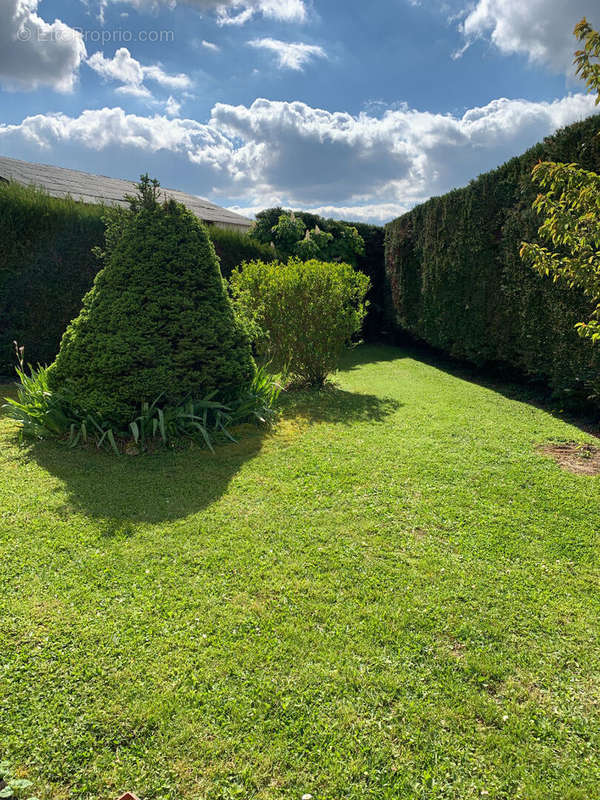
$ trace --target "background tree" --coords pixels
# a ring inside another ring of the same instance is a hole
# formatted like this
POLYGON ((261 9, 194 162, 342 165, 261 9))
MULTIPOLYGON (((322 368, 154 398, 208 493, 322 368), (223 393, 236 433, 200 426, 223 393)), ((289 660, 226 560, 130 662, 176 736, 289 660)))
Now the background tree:
MULTIPOLYGON (((542 190, 533 204, 534 209, 545 218, 538 231, 541 239, 549 244, 522 243, 521 258, 543 275, 552 276, 555 281, 564 281, 572 287, 579 287, 593 303, 595 307, 590 319, 579 322, 576 327, 581 335, 595 342, 600 341, 600 174, 579 168, 576 164, 541 162, 533 168, 532 179, 542 190)), ((585 81, 588 91, 597 93, 596 104, 600 103, 600 34, 592 29, 584 17, 575 27, 574 34, 584 46, 575 52, 576 73, 585 81)))
POLYGON ((306 234, 306 227, 303 221, 295 217, 293 212, 290 214, 281 214, 276 225, 271 230, 271 240, 275 247, 282 257, 288 258, 295 254, 298 243, 302 241, 306 234))
POLYGON ((259 212, 251 236, 260 242, 268 244, 272 243, 282 258, 297 257, 303 260, 316 259, 329 262, 344 262, 356 267, 360 256, 365 255, 365 242, 355 226, 336 220, 323 218, 308 212, 285 211, 279 207, 259 212))

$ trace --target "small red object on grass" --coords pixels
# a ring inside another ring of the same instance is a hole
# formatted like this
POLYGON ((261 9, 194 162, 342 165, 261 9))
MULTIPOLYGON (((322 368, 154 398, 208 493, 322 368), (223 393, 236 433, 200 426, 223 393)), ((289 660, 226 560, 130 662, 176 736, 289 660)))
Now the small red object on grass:
POLYGON ((130 792, 126 792, 117 799, 120 800, 139 800, 136 795, 130 792))

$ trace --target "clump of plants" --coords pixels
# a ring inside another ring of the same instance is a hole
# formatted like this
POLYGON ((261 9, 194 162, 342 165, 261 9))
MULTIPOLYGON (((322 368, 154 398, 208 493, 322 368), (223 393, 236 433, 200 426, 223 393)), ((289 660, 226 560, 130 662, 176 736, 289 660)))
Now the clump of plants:
POLYGON ((258 355, 270 364, 272 368, 283 373, 293 383, 315 386, 321 386, 330 374, 337 370, 341 354, 359 332, 366 313, 366 297, 370 284, 368 277, 344 263, 328 263, 315 260, 303 261, 292 257, 287 263, 254 261, 244 264, 232 273, 230 287, 240 318, 244 319, 252 337, 258 355))
POLYGON ((185 207, 170 200, 161 203, 158 183, 143 175, 127 214, 116 214, 108 222, 103 267, 83 302, 82 312, 66 329, 56 361, 49 366, 26 370, 20 350, 18 399, 8 402, 8 411, 21 422, 23 436, 61 436, 73 444, 90 441, 108 445, 117 453, 129 442, 144 450, 152 440, 168 444, 182 438, 194 438, 211 447, 214 439, 222 435, 232 438, 228 431, 233 424, 251 419, 269 420, 278 391, 264 371, 257 372, 245 328, 235 316, 206 227, 185 207))
POLYGON ((31 787, 34 785, 30 780, 22 778, 18 778, 14 775, 9 762, 5 761, 0 761, 0 799, 5 800, 17 800, 20 798, 27 798, 27 800, 37 800, 37 798, 29 796, 31 787))
MULTIPOLYGON (((249 386, 244 388, 232 402, 226 404, 210 397, 200 398, 189 397, 178 405, 163 405, 159 396, 152 402, 142 401, 133 418, 120 423, 80 407, 67 395, 51 389, 48 378, 49 370, 48 366, 26 367, 21 360, 16 370, 18 375, 17 398, 7 398, 4 407, 6 414, 21 423, 21 440, 60 439, 70 446, 87 445, 110 449, 116 454, 145 452, 158 446, 176 446, 189 439, 214 451, 214 444, 227 440, 237 442, 230 430, 241 423, 250 422, 266 425, 272 424, 276 416, 275 408, 281 388, 262 367, 257 369, 249 386)), ((16 348, 22 357, 23 348, 16 348)))

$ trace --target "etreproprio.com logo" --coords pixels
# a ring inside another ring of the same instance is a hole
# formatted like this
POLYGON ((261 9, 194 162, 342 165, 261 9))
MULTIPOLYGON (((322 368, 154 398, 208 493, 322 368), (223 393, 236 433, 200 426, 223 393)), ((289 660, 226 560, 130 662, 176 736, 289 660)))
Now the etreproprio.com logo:
POLYGON ((17 33, 17 40, 21 42, 65 42, 79 40, 85 43, 95 43, 104 45, 109 43, 126 44, 133 42, 168 43, 174 41, 174 30, 143 30, 135 31, 128 29, 118 28, 110 30, 102 29, 90 29, 62 27, 55 27, 44 29, 22 25, 17 33))

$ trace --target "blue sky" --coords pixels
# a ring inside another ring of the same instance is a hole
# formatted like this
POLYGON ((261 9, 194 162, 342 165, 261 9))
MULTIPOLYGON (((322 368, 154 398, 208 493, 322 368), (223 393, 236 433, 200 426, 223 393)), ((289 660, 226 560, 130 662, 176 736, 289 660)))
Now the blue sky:
POLYGON ((573 26, 584 14, 595 27, 600 26, 599 0, 419 0, 344 0, 88 0, 0 0, 0 154, 135 180, 145 170, 167 186, 197 194, 247 214, 274 204, 310 209, 341 218, 385 222, 430 196, 458 186, 520 152, 553 130, 595 112, 593 100, 572 76, 573 26))

